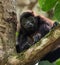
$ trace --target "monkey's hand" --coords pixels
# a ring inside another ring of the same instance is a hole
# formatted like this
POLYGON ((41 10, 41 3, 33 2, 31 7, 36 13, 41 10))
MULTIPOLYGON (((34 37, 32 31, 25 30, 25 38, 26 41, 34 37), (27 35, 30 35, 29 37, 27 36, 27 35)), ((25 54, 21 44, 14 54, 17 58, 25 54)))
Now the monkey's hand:
POLYGON ((41 38, 41 34, 40 33, 36 33, 33 37, 34 43, 38 42, 41 38))

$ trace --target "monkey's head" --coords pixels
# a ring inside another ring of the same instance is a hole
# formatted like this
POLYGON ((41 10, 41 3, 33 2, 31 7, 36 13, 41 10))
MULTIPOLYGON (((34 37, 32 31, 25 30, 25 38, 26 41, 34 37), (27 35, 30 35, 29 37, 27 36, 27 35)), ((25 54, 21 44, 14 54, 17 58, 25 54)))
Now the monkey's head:
POLYGON ((21 16, 20 21, 21 27, 22 27, 26 30, 30 32, 36 30, 37 26, 37 22, 35 17, 33 13, 31 12, 24 12, 21 16))

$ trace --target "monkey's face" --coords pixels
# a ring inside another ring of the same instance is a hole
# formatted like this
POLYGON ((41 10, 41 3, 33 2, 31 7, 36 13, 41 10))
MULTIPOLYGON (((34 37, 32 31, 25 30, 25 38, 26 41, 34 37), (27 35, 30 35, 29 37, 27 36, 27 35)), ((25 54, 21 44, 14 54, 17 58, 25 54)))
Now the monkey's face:
POLYGON ((34 24, 34 17, 31 16, 27 18, 23 18, 21 24, 25 29, 30 29, 34 28, 35 24, 34 26, 35 22, 34 24))
POLYGON ((23 17, 20 22, 21 22, 21 26, 28 31, 34 31, 34 29, 35 29, 37 24, 36 23, 35 17, 31 15, 27 16, 27 13, 26 15, 25 13, 26 17, 23 17))

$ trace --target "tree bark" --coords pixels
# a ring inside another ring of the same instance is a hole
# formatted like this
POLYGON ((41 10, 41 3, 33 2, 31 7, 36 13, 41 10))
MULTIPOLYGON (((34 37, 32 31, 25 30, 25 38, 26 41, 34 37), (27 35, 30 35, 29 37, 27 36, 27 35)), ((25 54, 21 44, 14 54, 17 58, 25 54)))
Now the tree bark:
POLYGON ((16 11, 15 10, 13 3, 13 0, 0 0, 0 65, 5 65, 7 62, 9 55, 15 54, 15 46, 14 48, 16 41, 15 42, 16 35, 15 37, 16 27, 16 21, 13 16, 15 16, 11 13, 16 11), (12 20, 11 21, 11 19, 12 19, 12 20))

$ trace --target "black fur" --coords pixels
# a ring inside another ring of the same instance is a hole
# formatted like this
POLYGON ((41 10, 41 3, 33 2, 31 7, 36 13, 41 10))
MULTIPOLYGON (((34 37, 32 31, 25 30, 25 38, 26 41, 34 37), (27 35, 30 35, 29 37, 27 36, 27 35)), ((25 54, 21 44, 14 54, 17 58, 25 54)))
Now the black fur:
POLYGON ((53 62, 59 58, 60 58, 60 48, 59 48, 55 50, 50 52, 43 57, 40 61, 45 60, 49 60, 47 61, 53 62))
POLYGON ((20 21, 21 26, 21 30, 19 32, 18 39, 17 40, 18 44, 16 46, 17 53, 23 52, 22 51, 27 49, 38 41, 49 32, 51 28, 50 26, 51 25, 45 22, 46 21, 41 20, 39 16, 35 17, 32 13, 28 12, 24 12, 21 16, 20 21))

